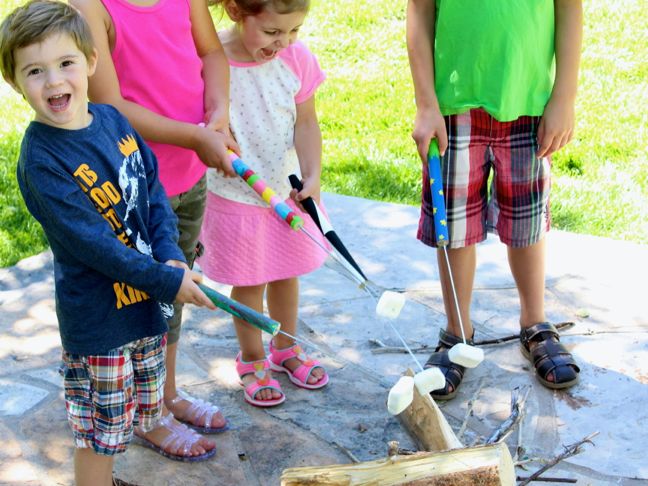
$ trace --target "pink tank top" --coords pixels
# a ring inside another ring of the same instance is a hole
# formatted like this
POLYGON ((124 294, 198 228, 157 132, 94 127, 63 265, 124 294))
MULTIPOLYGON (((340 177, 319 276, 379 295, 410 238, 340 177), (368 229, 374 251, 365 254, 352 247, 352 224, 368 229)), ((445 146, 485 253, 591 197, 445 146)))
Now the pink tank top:
MULTIPOLYGON (((160 0, 152 6, 146 7, 135 6, 124 0, 101 0, 112 19, 115 31, 115 44, 112 56, 120 86, 122 97, 169 118, 196 124, 204 120, 204 84, 201 73, 202 62, 198 55, 191 32, 190 9, 190 0, 160 0)), ((159 168, 159 177, 169 197, 188 191, 205 174, 206 168, 194 151, 176 146, 147 141, 157 157, 159 168)))

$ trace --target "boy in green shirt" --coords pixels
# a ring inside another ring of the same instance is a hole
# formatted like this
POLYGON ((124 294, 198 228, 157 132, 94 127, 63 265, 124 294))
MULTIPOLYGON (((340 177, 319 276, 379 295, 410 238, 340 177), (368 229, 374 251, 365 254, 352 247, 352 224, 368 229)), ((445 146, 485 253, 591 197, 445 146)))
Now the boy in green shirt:
MULTIPOLYGON (((573 358, 560 342, 556 327, 546 322, 544 306, 545 256, 545 234, 549 229, 550 155, 571 141, 574 125, 574 110, 582 32, 582 0, 409 0, 407 15, 407 42, 417 108, 413 136, 423 163, 423 196, 418 238, 425 244, 436 247, 427 158, 430 141, 436 137, 440 150, 450 241, 447 249, 466 337, 474 334, 470 318, 470 306, 476 263, 476 244, 486 239, 487 231, 495 232, 507 246, 509 263, 520 297, 521 350, 534 364, 539 382, 550 388, 565 388, 577 383, 579 369, 573 358), (489 198, 488 178, 492 169, 493 175, 489 198)), ((441 330, 438 346, 428 361, 427 366, 439 366, 446 376, 446 387, 431 394, 435 399, 450 399, 455 395, 464 373, 464 367, 449 361, 448 349, 460 342, 461 331, 443 253, 437 250, 444 302, 448 323, 446 330, 441 330)))

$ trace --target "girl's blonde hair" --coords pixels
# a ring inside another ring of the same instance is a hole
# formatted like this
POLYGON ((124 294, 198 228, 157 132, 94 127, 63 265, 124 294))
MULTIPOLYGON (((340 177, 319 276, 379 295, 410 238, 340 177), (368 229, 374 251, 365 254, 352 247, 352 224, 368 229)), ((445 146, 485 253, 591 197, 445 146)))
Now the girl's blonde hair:
POLYGON ((4 78, 12 82, 15 82, 15 50, 43 42, 52 34, 69 34, 81 52, 89 59, 94 55, 94 44, 89 27, 79 12, 73 7, 62 2, 49 0, 33 0, 17 8, 6 17, 0 26, 0 70, 4 78))
POLYGON ((310 0, 209 0, 209 5, 220 5, 226 10, 227 4, 230 3, 234 4, 241 17, 255 16, 266 10, 270 10, 279 14, 286 14, 301 11, 308 11, 310 4, 310 0))

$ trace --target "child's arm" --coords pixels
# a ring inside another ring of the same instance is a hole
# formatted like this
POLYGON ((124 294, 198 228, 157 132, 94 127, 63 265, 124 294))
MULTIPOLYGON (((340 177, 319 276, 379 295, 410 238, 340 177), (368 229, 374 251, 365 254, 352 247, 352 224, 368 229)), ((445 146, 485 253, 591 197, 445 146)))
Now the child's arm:
POLYGON ((38 220, 43 227, 50 243, 62 249, 69 257, 117 282, 125 283, 145 292, 157 300, 168 303, 174 301, 180 287, 183 277, 182 272, 155 260, 151 257, 125 245, 116 235, 111 226, 123 224, 108 212, 105 217, 100 214, 75 180, 67 173, 46 160, 31 160, 22 173, 22 191, 30 195, 30 210, 39 215, 38 220))
POLYGON ((127 117, 136 130, 147 140, 174 145, 194 150, 205 165, 224 171, 228 175, 236 175, 232 168, 227 153, 228 149, 239 150, 234 141, 224 134, 199 125, 174 120, 160 115, 142 106, 124 99, 121 95, 118 79, 111 55, 110 41, 108 32, 113 28, 111 18, 100 0, 70 0, 71 4, 80 10, 89 24, 98 54, 98 62, 96 72, 89 80, 89 97, 93 102, 111 104, 127 117))
POLYGON ((578 75, 582 37, 582 0, 555 0, 555 41, 556 77, 551 96, 545 108, 538 130, 537 138, 539 147, 537 153, 537 157, 547 157, 567 144, 572 138, 575 121, 574 109, 578 80, 578 75))
POLYGON ((416 143, 420 157, 423 161, 427 161, 427 154, 431 139, 437 138, 441 154, 445 153, 447 146, 447 137, 445 125, 438 103, 435 91, 433 52, 435 16, 435 0, 409 0, 407 8, 407 23, 406 32, 409 61, 414 87, 417 111, 412 136, 416 143))
POLYGON ((192 31, 197 51, 203 63, 203 76, 205 87, 205 115, 204 122, 208 128, 228 133, 229 127, 229 66, 228 61, 215 29, 207 4, 205 0, 191 0, 191 19, 192 31))
POLYGON ((297 115, 294 132, 295 147, 299 162, 302 176, 303 189, 298 192, 294 189, 290 195, 297 201, 301 201, 306 198, 311 197, 319 203, 320 197, 320 187, 322 144, 322 137, 315 106, 315 96, 311 97, 296 105, 297 115))
POLYGON ((145 170, 149 199, 148 212, 148 232, 151 240, 150 244, 153 258, 159 262, 164 262, 168 266, 182 269, 184 273, 179 289, 174 300, 179 303, 188 303, 215 309, 215 305, 196 285, 202 281, 202 276, 198 273, 190 270, 184 259, 182 252, 177 244, 178 237, 177 218, 170 206, 164 190, 158 178, 157 165, 154 154, 137 133, 136 137, 145 170))

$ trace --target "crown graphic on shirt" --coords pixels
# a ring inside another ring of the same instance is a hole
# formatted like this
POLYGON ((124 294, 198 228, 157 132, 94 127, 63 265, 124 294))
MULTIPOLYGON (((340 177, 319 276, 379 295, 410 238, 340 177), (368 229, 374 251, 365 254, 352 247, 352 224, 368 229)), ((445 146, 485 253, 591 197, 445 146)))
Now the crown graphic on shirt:
POLYGON ((128 135, 125 139, 120 140, 118 144, 120 152, 126 157, 130 156, 133 153, 139 149, 136 141, 132 135, 128 135))

